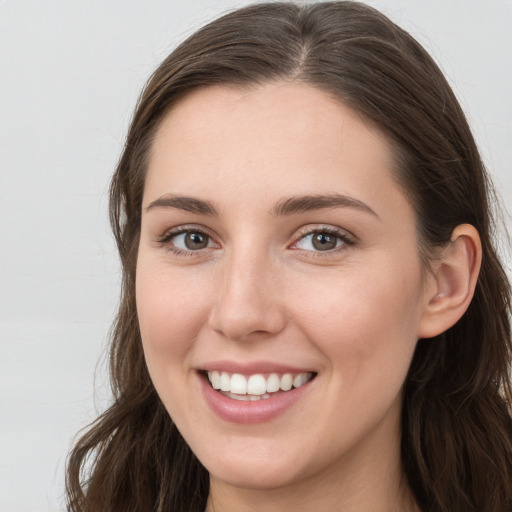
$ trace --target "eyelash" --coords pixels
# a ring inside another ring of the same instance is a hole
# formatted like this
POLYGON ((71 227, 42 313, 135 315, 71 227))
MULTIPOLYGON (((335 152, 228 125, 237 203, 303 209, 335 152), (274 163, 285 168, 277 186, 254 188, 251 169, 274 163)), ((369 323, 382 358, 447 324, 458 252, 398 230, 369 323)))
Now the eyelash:
POLYGON ((328 235, 336 237, 341 241, 341 245, 332 249, 324 251, 311 251, 298 248, 291 250, 296 250, 308 253, 309 257, 324 258, 343 251, 355 245, 356 241, 345 231, 333 226, 323 226, 310 227, 306 227, 298 229, 299 237, 289 247, 297 244, 310 235, 319 234, 328 235))
POLYGON ((182 226, 180 227, 165 233, 162 237, 157 240, 158 244, 164 247, 177 256, 190 257, 195 257, 202 254, 202 250, 186 250, 175 247, 171 243, 172 239, 182 234, 191 233, 198 234, 208 238, 208 239, 212 240, 211 235, 206 230, 196 226, 182 226))
MULTIPOLYGON (((288 246, 288 248, 306 253, 311 257, 321 258, 328 257, 334 253, 337 253, 355 245, 356 241, 344 231, 338 228, 331 226, 318 226, 316 227, 305 227, 298 230, 298 236, 294 242, 288 246), (315 234, 323 234, 337 237, 342 243, 340 247, 324 251, 312 251, 292 247, 309 236, 315 234)), ((186 250, 178 248, 170 243, 172 240, 181 234, 192 233, 201 235, 208 238, 209 240, 213 240, 212 236, 204 229, 198 226, 182 226, 164 234, 164 235, 157 240, 158 244, 166 248, 171 252, 178 256, 187 257, 196 257, 204 254, 204 249, 194 250, 186 250)))

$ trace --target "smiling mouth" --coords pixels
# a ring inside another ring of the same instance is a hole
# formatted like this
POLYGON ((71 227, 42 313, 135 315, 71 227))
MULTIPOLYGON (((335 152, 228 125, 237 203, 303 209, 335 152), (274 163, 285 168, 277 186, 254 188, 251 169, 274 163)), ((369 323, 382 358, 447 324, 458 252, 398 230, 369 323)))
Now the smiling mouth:
POLYGON ((298 373, 294 374, 290 373, 277 374, 279 373, 245 375, 237 373, 231 373, 222 371, 212 370, 204 373, 212 388, 216 390, 223 395, 234 400, 247 401, 258 401, 299 388, 314 379, 317 373, 309 372, 298 373))

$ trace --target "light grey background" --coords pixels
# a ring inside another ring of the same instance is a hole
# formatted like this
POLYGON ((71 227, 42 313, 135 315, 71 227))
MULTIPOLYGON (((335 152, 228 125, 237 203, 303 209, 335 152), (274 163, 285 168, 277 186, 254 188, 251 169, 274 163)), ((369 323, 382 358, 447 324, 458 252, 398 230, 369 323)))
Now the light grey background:
MULTIPOLYGON (((225 0, 0 0, 0 512, 63 511, 63 466, 75 432, 91 420, 109 399, 104 363, 99 365, 118 298, 119 268, 107 220, 107 188, 138 93, 153 68, 186 35, 223 11, 249 2, 225 0)), ((450 79, 468 115, 486 161, 505 203, 512 204, 512 0, 368 0, 410 31, 430 50, 450 79)))

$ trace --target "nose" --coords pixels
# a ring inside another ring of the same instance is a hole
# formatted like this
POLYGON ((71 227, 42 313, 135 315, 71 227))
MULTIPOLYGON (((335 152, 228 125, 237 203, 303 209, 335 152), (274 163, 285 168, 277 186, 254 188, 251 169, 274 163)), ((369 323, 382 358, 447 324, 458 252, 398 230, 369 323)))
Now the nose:
POLYGON ((280 285, 279 269, 272 265, 266 257, 253 254, 234 254, 223 263, 220 288, 210 315, 209 322, 212 329, 228 339, 236 341, 244 341, 257 335, 262 336, 276 335, 283 330, 286 324, 286 318, 280 285))

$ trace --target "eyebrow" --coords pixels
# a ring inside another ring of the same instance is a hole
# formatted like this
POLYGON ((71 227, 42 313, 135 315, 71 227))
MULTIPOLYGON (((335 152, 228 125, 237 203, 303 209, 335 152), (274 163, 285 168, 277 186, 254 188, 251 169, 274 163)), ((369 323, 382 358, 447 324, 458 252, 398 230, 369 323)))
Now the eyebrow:
POLYGON ((380 218, 375 211, 362 201, 342 194, 330 194, 326 195, 309 195, 293 197, 280 200, 271 210, 270 213, 273 216, 282 216, 307 212, 316 210, 332 208, 351 208, 368 213, 378 218, 380 218))
MULTIPOLYGON (((368 213, 378 218, 379 217, 375 211, 362 201, 342 194, 331 194, 323 195, 314 195, 296 196, 282 199, 268 212, 274 217, 285 216, 323 209, 334 208, 351 208, 368 213)), ((176 209, 203 215, 218 216, 218 212, 211 202, 187 196, 179 196, 167 194, 150 203, 146 208, 146 212, 154 208, 176 209)))
POLYGON ((150 203, 146 208, 146 212, 154 208, 160 208, 184 210, 191 213, 195 213, 204 215, 217 216, 218 214, 213 204, 208 201, 201 200, 196 198, 185 196, 177 196, 169 194, 161 197, 150 203))

